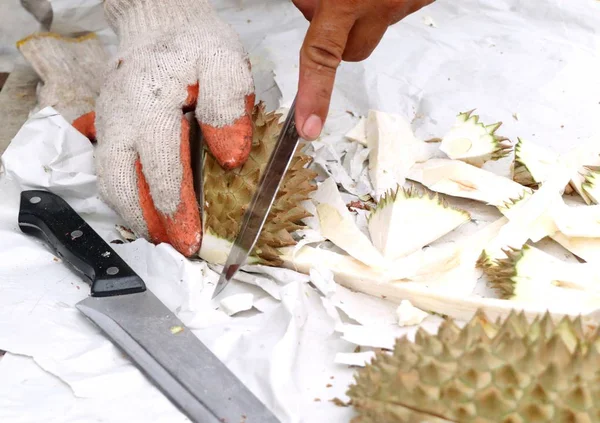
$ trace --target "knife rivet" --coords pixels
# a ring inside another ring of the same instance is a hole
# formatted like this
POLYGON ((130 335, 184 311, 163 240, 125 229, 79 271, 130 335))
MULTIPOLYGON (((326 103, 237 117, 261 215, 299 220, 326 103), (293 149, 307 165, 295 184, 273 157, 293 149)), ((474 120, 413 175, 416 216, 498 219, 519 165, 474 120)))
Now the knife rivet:
POLYGON ((84 234, 83 233, 81 230, 76 230, 71 233, 72 240, 80 237, 84 234))
POLYGON ((116 275, 119 271, 120 270, 116 267, 114 266, 110 266, 106 271, 107 274, 110 275, 116 275))
POLYGON ((37 196, 34 197, 33 196, 30 200, 29 199, 30 203, 35 204, 39 203, 41 200, 41 198, 37 196))

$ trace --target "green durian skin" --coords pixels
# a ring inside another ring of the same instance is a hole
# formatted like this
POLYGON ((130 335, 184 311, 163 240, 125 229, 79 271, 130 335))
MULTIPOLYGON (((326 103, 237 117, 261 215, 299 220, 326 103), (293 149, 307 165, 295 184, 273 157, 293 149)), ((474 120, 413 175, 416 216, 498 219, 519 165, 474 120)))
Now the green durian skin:
POLYGON ((406 338, 398 339, 392 352, 379 352, 372 361, 355 374, 355 381, 347 393, 356 412, 352 423, 417 423, 422 422, 507 423, 569 422, 580 423, 600 422, 600 339, 598 329, 584 326, 580 318, 553 319, 548 313, 528 322, 523 314, 514 312, 503 321, 490 322, 480 310, 462 329, 450 319, 442 323, 437 334, 430 334, 420 328, 413 343, 406 338))
MULTIPOLYGON (((239 230, 239 225, 257 187, 275 145, 282 126, 279 120, 282 115, 272 112, 267 113, 262 102, 253 107, 253 142, 249 158, 243 166, 229 171, 222 169, 210 153, 205 151, 203 167, 204 214, 203 219, 204 231, 218 237, 233 242, 239 230)), ((260 264, 277 266, 281 264, 278 248, 296 245, 291 233, 305 227, 300 220, 311 215, 300 205, 303 201, 309 199, 310 193, 316 189, 315 179, 316 173, 306 167, 311 161, 310 157, 301 153, 300 146, 294 156, 282 183, 251 256, 257 257, 260 264)))

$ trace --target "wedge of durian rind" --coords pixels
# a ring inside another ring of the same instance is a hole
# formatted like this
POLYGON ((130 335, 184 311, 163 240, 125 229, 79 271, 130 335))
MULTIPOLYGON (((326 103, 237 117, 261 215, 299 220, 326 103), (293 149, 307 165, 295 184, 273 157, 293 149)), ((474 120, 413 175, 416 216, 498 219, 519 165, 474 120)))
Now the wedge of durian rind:
POLYGON ((489 160, 498 160, 507 156, 512 152, 513 147, 508 139, 497 135, 496 133, 502 122, 486 125, 479 121, 479 116, 473 114, 473 110, 458 115, 454 124, 446 135, 444 136, 440 145, 440 150, 446 154, 449 158, 467 161, 469 163, 479 167, 489 160))
POLYGON ((548 314, 529 320, 523 314, 511 313, 506 320, 491 322, 484 313, 478 312, 462 329, 451 319, 444 321, 436 334, 430 334, 419 328, 413 344, 406 337, 398 339, 392 352, 378 352, 372 362, 355 373, 355 380, 346 393, 358 415, 355 421, 390 423, 419 422, 425 414, 432 418, 465 423, 598 422, 600 418, 600 375, 597 371, 597 363, 600 358, 598 330, 585 330, 579 317, 554 321, 548 314), (413 420, 405 415, 406 410, 414 412, 413 420), (396 409, 402 410, 402 414, 392 412, 396 409))
POLYGON ((515 155, 513 169, 513 180, 525 186, 532 187, 536 187, 547 179, 551 173, 553 168, 558 162, 558 154, 553 151, 521 138, 517 138, 517 142, 515 146, 515 155))
POLYGON ((525 244, 521 249, 504 249, 505 257, 485 262, 482 266, 491 287, 503 298, 523 304, 537 304, 544 305, 554 312, 571 314, 588 309, 596 309, 600 307, 600 280, 597 269, 594 265, 579 263, 571 263, 560 260, 538 248, 525 244))
MULTIPOLYGON (((280 114, 272 112, 266 113, 264 103, 259 103, 253 109, 253 140, 251 153, 246 163, 239 168, 227 171, 220 167, 210 153, 206 150, 203 168, 204 198, 204 230, 203 247, 200 253, 205 259, 227 256, 209 249, 214 248, 225 249, 235 240, 244 214, 258 186, 261 175, 275 146, 281 127, 280 114)), ((293 232, 304 227, 300 220, 311 215, 301 205, 317 187, 314 181, 317 173, 307 168, 312 158, 301 153, 300 145, 289 167, 255 247, 251 254, 252 261, 270 265, 280 265, 278 248, 294 245, 293 232)))
POLYGON ((408 189, 398 185, 395 189, 388 190, 368 217, 368 227, 372 242, 384 256, 387 260, 394 260, 414 252, 435 241, 472 219, 469 212, 450 206, 438 193, 420 192, 412 184, 408 189))
POLYGON ((582 184, 582 189, 592 203, 596 204, 600 204, 600 167, 586 167, 584 171, 584 181, 582 184))

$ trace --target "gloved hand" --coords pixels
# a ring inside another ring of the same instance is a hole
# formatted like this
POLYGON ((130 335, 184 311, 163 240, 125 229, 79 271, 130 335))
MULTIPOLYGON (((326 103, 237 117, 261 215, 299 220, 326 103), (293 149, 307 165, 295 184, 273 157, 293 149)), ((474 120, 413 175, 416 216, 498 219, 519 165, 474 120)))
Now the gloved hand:
MULTIPOLYGON (((201 218, 194 192, 190 160, 189 125, 182 113, 194 109, 208 148, 222 167, 229 169, 242 165, 249 155, 252 139, 251 113, 254 103, 254 86, 248 59, 237 35, 231 27, 218 18, 207 0, 104 0, 105 16, 119 38, 118 52, 111 63, 96 103, 95 124, 97 146, 96 159, 100 194, 124 219, 138 236, 143 236, 154 242, 168 242, 187 257, 196 253, 201 244, 202 233, 201 218)), ((92 116, 81 117, 77 126, 84 129, 92 116)))
POLYGON ((327 115, 337 69, 342 60, 353 62, 365 60, 379 43, 388 27, 434 1, 435 0, 386 0, 368 1, 346 0, 292 0, 296 6, 311 23, 303 43, 300 55, 300 67, 298 93, 296 105, 296 125, 301 136, 308 140, 314 140, 319 136, 327 115))

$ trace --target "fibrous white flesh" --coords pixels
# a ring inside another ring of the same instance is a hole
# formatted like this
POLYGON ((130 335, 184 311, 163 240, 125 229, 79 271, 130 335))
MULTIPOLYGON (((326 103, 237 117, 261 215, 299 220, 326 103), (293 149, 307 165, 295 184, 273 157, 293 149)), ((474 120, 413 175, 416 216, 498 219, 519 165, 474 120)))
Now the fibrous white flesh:
POLYGON ((596 264, 586 263, 573 263, 562 261, 539 249, 525 244, 523 249, 521 258, 516 264, 515 269, 517 278, 527 278, 539 281, 546 279, 547 283, 560 287, 583 291, 592 292, 596 295, 600 295, 600 269, 596 264))
POLYGON ((408 179, 421 183, 433 191, 453 196, 472 199, 494 206, 500 206, 510 199, 517 199, 526 194, 530 194, 532 190, 509 179, 458 160, 444 159, 430 159, 423 163, 418 163, 413 166, 407 176, 408 179))
MULTIPOLYGON (((230 241, 219 237, 209 231, 203 234, 202 242, 199 254, 199 257, 209 263, 213 264, 224 265, 226 262, 230 251, 233 245, 230 241)), ((248 264, 253 264, 258 262, 258 258, 249 256, 246 262, 248 264)))
POLYGON ((429 314, 418 308, 413 306, 410 301, 406 300, 402 300, 396 311, 398 319, 398 326, 409 326, 416 325, 420 324, 423 320, 429 316, 429 314))
POLYGON ((445 235, 471 219, 468 212, 450 207, 444 204, 438 196, 421 195, 413 191, 406 191, 398 186, 394 192, 390 191, 383 197, 375 210, 369 216, 368 227, 372 242, 384 256, 386 260, 394 260, 416 251, 445 235))
POLYGON ((366 122, 366 133, 369 150, 369 174, 374 191, 373 196, 377 200, 387 191, 404 184, 406 175, 412 165, 419 161, 426 160, 428 152, 425 144, 416 138, 408 121, 403 117, 399 115, 370 110, 366 122))
POLYGON ((317 211, 319 218, 321 230, 321 234, 326 238, 355 258, 368 265, 375 268, 381 268, 385 267, 383 255, 376 249, 368 238, 363 234, 355 223, 352 216, 342 216, 336 208, 326 203, 322 203, 317 206, 317 211))
POLYGON ((439 149, 446 154, 449 158, 454 159, 463 160, 480 168, 487 160, 497 160, 509 154, 511 150, 511 146, 508 141, 495 135, 495 131, 500 127, 501 123, 497 123, 489 125, 485 125, 479 121, 479 117, 470 111, 458 115, 455 122, 449 131, 443 138, 439 149))
POLYGON ((578 257, 588 262, 595 263, 600 263, 600 238, 573 237, 569 237, 559 232, 556 232, 551 236, 553 240, 557 242, 566 249, 578 257))
POLYGON ((519 138, 515 147, 515 154, 514 175, 513 177, 515 181, 526 186, 533 186, 541 183, 545 181, 551 173, 554 167, 558 162, 559 157, 557 153, 551 150, 536 144, 530 141, 519 138))
POLYGON ((330 268, 334 274, 336 282, 350 289, 399 303, 403 300, 409 300, 412 305, 422 310, 446 315, 461 320, 469 320, 479 309, 483 309, 490 319, 505 318, 513 311, 523 311, 526 317, 534 317, 549 311, 554 317, 559 318, 565 315, 582 315, 584 321, 593 317, 593 313, 596 307, 590 307, 586 304, 575 311, 565 307, 558 311, 550 309, 542 304, 515 303, 515 301, 492 298, 471 297, 433 290, 420 283, 412 282, 396 282, 387 280, 379 275, 367 266, 348 256, 305 246, 293 257, 287 254, 287 248, 282 249, 284 266, 303 273, 308 273, 315 262, 322 264, 330 268))
POLYGON ((578 206, 568 206, 564 203, 557 206, 553 213, 553 219, 559 231, 566 236, 571 237, 596 238, 600 238, 600 205, 578 206))

